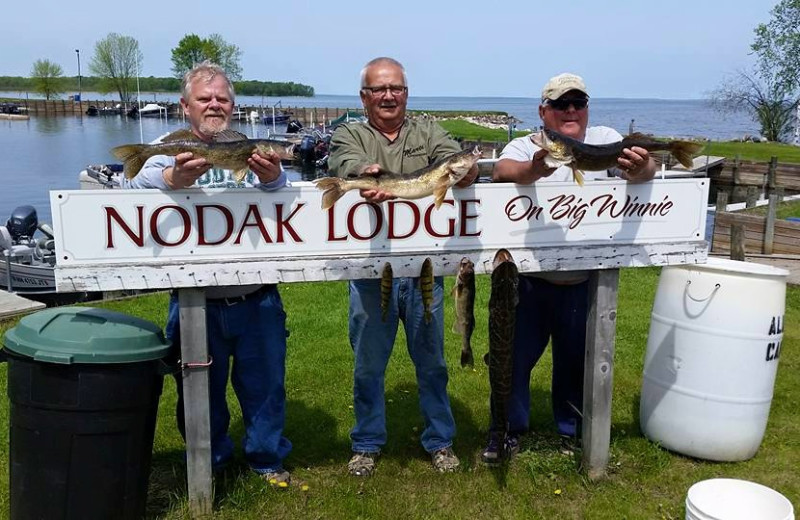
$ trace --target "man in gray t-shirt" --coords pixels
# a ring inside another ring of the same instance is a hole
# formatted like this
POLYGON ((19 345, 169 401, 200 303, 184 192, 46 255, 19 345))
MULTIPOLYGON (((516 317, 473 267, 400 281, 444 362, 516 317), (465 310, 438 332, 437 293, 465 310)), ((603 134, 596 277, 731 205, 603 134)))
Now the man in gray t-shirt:
MULTIPOLYGON (((518 449, 518 436, 528 431, 530 406, 530 374, 552 338, 553 362, 552 389, 553 412, 558 432, 567 439, 578 437, 582 406, 585 335, 588 306, 588 271, 558 271, 521 276, 518 287, 519 301, 517 308, 513 353, 512 385, 506 439, 501 439, 495 431, 505 430, 497 425, 491 425, 488 442, 481 459, 488 464, 499 462, 504 455, 513 455, 518 449)), ((550 79, 544 87, 538 112, 546 128, 590 144, 605 144, 622 140, 622 135, 608 127, 588 127, 588 91, 582 79, 574 74, 561 74, 550 79)), ((570 167, 549 168, 544 161, 548 152, 533 143, 529 135, 512 140, 504 149, 493 171, 493 182, 515 182, 521 184, 572 180, 572 171, 570 167)), ((586 181, 616 175, 631 182, 642 182, 652 179, 655 173, 655 164, 646 149, 635 147, 624 149, 617 162, 617 166, 608 171, 584 172, 586 181)))

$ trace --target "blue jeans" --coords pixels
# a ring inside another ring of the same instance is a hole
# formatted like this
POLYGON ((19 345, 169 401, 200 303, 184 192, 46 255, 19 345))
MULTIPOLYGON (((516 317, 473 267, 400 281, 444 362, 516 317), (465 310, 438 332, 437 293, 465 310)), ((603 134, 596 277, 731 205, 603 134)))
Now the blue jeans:
POLYGON ((354 406, 356 423, 350 434, 353 452, 377 452, 387 442, 384 386, 386 369, 394 344, 399 321, 403 321, 407 338, 407 348, 415 367, 419 393, 419 402, 425 426, 421 436, 421 443, 426 451, 431 452, 451 446, 456 429, 446 389, 448 377, 443 350, 443 281, 441 277, 435 277, 430 323, 425 323, 422 299, 418 278, 394 278, 386 322, 382 320, 380 279, 350 281, 349 335, 355 358, 354 381, 354 406))
POLYGON ((509 432, 519 434, 528 430, 530 407, 530 376, 533 368, 539 360, 551 338, 553 363, 552 384, 552 407, 558 433, 576 437, 581 418, 583 399, 583 385, 587 314, 588 310, 588 281, 573 285, 559 285, 529 276, 520 276, 518 289, 519 299, 517 310, 513 354, 512 387, 509 405, 509 432))
MULTIPOLYGON (((285 419, 285 365, 287 332, 285 325, 286 315, 276 286, 268 286, 258 294, 230 306, 223 301, 207 300, 206 311, 208 350, 213 361, 209 370, 209 388, 212 467, 219 469, 233 458, 233 442, 228 434, 230 415, 226 398, 227 384, 230 371, 233 388, 241 407, 245 431, 242 443, 247 463, 255 472, 264 473, 282 469, 282 462, 291 450, 291 444, 283 435, 285 419)), ((172 296, 170 303, 166 335, 179 350, 180 343, 179 309, 177 296, 172 296)), ((176 374, 178 393, 177 413, 179 430, 185 439, 182 381, 181 374, 176 374)))

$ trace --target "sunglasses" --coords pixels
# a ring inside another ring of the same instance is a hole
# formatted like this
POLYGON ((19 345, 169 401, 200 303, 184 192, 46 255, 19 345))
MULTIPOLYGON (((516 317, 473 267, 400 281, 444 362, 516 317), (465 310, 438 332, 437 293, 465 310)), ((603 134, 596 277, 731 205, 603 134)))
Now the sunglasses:
POLYGON ((585 109, 588 105, 588 99, 577 98, 579 99, 566 99, 548 100, 547 104, 555 110, 566 111, 571 104, 575 109, 577 111, 585 109))

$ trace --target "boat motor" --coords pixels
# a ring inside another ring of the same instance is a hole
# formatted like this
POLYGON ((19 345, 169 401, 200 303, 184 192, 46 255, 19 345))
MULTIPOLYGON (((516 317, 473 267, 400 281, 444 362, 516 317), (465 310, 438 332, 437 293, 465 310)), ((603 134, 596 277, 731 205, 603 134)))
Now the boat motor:
POLYGON ((298 148, 299 154, 302 161, 309 163, 315 161, 315 154, 316 140, 315 136, 311 135, 304 135, 302 139, 298 148))
POLYGON ((291 134, 298 133, 303 127, 303 125, 296 119, 294 119, 288 122, 286 132, 287 134, 291 134))
POLYGON ((14 209, 6 224, 6 226, 14 242, 18 242, 23 238, 32 238, 38 226, 38 222, 37 213, 34 207, 29 205, 24 205, 14 209))

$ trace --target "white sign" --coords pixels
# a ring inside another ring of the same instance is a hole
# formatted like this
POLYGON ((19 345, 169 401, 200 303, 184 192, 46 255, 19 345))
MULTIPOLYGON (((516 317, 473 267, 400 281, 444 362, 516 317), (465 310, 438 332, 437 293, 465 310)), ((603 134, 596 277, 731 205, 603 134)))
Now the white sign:
POLYGON ((587 183, 583 188, 571 183, 542 183, 532 187, 509 184, 480 184, 451 191, 440 209, 434 209, 432 197, 413 201, 399 199, 378 205, 365 202, 356 191, 349 192, 328 211, 321 210, 321 191, 306 183, 270 193, 256 189, 51 191, 51 201, 57 257, 57 284, 60 290, 112 290, 122 288, 188 287, 283 281, 345 279, 379 276, 383 261, 391 260, 396 276, 416 275, 425 256, 433 257, 436 274, 452 274, 453 268, 465 254, 484 265, 485 272, 496 249, 507 248, 522 262, 521 271, 610 267, 607 262, 597 263, 596 258, 628 256, 614 265, 654 265, 703 261, 707 253, 704 241, 708 179, 682 179, 633 184, 618 180, 587 183), (556 257, 556 265, 541 261, 556 257), (673 256, 690 255, 682 261, 673 256))

